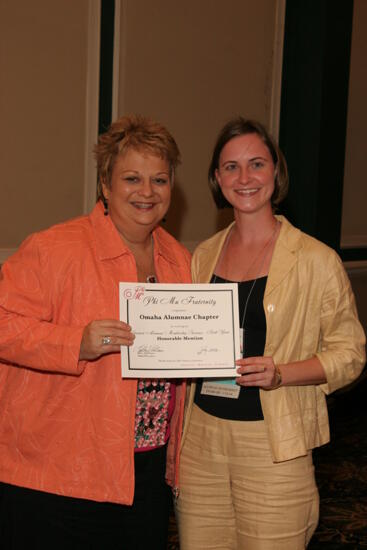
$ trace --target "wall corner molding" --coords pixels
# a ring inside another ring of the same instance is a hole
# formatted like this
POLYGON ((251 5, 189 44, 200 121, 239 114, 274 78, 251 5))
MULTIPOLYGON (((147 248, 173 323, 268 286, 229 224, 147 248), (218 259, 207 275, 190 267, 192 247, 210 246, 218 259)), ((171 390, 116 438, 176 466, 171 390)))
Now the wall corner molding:
POLYGON ((98 116, 99 94, 99 76, 100 54, 100 32, 101 10, 101 0, 89 0, 88 5, 88 33, 87 56, 87 74, 85 114, 86 118, 85 135, 84 172, 84 184, 83 213, 86 214, 92 210, 96 202, 97 178, 97 171, 92 152, 98 136, 98 116))
POLYGON ((283 55, 284 33, 285 20, 286 0, 277 0, 276 4, 275 27, 273 49, 273 59, 272 82, 269 129, 273 137, 278 141, 279 137, 280 114, 281 100, 282 75, 283 55))

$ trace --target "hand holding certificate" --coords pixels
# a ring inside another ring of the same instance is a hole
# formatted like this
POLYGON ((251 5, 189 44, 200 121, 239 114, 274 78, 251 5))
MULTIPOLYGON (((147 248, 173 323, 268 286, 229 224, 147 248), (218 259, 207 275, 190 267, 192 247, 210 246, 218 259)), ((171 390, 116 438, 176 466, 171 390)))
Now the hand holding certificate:
POLYGON ((131 326, 136 337, 133 345, 128 347, 121 346, 122 375, 124 378, 215 377, 233 377, 237 375, 235 361, 240 357, 238 306, 237 284, 166 284, 120 283, 120 318, 131 326))

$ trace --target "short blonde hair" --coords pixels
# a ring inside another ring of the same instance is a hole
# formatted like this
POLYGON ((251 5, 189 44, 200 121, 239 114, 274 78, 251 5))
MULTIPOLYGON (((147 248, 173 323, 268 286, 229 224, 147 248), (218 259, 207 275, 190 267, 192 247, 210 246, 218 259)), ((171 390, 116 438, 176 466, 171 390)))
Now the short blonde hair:
POLYGON ((147 152, 166 160, 169 164, 172 182, 177 167, 180 162, 180 153, 177 144, 173 137, 165 127, 149 118, 139 115, 129 115, 123 117, 112 123, 108 130, 99 136, 98 142, 94 149, 94 155, 97 162, 98 177, 97 192, 97 200, 103 199, 102 183, 110 188, 112 172, 116 158, 123 155, 130 149, 147 152))

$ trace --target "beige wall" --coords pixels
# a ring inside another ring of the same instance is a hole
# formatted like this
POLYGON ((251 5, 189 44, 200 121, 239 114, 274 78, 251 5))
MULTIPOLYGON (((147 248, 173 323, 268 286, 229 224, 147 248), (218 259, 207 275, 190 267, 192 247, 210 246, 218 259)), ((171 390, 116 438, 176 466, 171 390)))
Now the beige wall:
MULTIPOLYGON (((159 119, 169 127, 179 143, 183 159, 166 228, 191 247, 228 222, 230 211, 218 215, 207 187, 206 174, 210 155, 217 131, 228 118, 238 113, 259 119, 276 131, 278 117, 284 0, 185 0, 179 3, 168 0, 116 0, 117 7, 114 116, 130 112, 140 112, 159 119)), ((0 264, 29 233, 90 210, 95 197, 95 171, 91 150, 96 138, 98 105, 99 23, 100 0, 0 0, 0 153, 1 175, 0 228, 0 264)), ((367 125, 366 97, 365 44, 367 21, 367 1, 355 0, 343 220, 343 240, 366 240, 364 172, 366 153, 365 129, 367 125)), ((367 321, 366 274, 363 265, 351 272, 362 320, 367 321)))
POLYGON ((367 218, 366 214, 367 202, 366 160, 367 156, 367 141, 366 137, 367 119, 367 81, 366 60, 367 0, 354 0, 353 30, 349 90, 347 134, 343 205, 342 232, 341 246, 367 246, 367 218))
MULTIPOLYGON (((169 127, 179 143, 183 159, 166 227, 190 246, 211 234, 231 217, 231 212, 217 213, 207 188, 206 175, 211 149, 218 130, 229 117, 238 113, 257 118, 269 125, 278 119, 272 105, 275 80, 280 83, 280 71, 275 70, 273 50, 276 26, 277 6, 284 6, 284 0, 228 0, 208 0, 177 2, 166 0, 116 0, 121 11, 117 34, 120 44, 115 64, 119 78, 115 85, 115 116, 128 112, 140 112, 159 119, 169 127)), ((98 40, 90 38, 91 10, 99 11, 99 0, 2 0, 0 7, 0 70, 1 79, 0 110, 1 128, 0 143, 2 174, 2 200, 0 204, 0 262, 30 233, 89 210, 93 203, 95 183, 90 165, 93 140, 87 131, 97 112, 97 102, 90 97, 91 69, 94 65, 94 80, 98 79, 98 40)))
MULTIPOLYGON (((161 120, 172 130, 181 148, 183 161, 167 226, 180 239, 190 244, 206 237, 227 221, 223 215, 219 217, 207 188, 206 175, 211 150, 218 130, 229 117, 238 113, 258 118, 270 126, 274 123, 274 84, 281 79, 274 51, 277 27, 277 6, 284 5, 284 0, 186 0, 182 2, 167 0, 120 0, 121 11, 118 26, 120 42, 118 60, 119 77, 116 84, 115 113, 142 112, 161 120)), ((83 212, 93 204, 94 180, 87 175, 86 158, 90 159, 93 140, 87 134, 91 118, 96 116, 97 103, 90 100, 90 6, 99 11, 99 0, 2 0, 0 4, 0 151, 2 200, 0 204, 0 262, 7 250, 16 248, 27 234, 83 212), (89 201, 85 201, 88 183, 89 201)), ((355 0, 348 123, 343 220, 343 244, 365 244, 367 239, 365 208, 364 169, 366 153, 365 128, 367 124, 366 100, 367 88, 364 53, 367 19, 367 3, 363 0, 355 0)), ((98 66, 98 37, 94 37, 92 64, 98 66)))
POLYGON ((167 0, 121 0, 120 52, 118 95, 118 115, 135 112, 151 116, 166 124, 178 142, 183 160, 179 173, 173 201, 167 220, 167 228, 189 246, 209 236, 232 217, 228 210, 219 217, 207 187, 207 171, 209 159, 216 135, 223 123, 236 114, 257 118, 270 126, 273 83, 273 50, 276 27, 276 0, 199 0, 186 0, 178 3, 167 0))
POLYGON ((1 183, 0 220, 0 262, 6 255, 6 251, 17 247, 29 233, 82 213, 84 195, 87 69, 88 25, 88 0, 2 0, 0 4, 0 118, 1 122, 0 143, 1 183))

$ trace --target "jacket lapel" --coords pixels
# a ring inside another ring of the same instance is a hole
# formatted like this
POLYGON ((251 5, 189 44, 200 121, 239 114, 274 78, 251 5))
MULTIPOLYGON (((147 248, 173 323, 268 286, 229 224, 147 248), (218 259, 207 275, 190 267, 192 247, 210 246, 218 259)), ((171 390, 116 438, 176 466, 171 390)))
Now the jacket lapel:
POLYGON ((226 238, 233 224, 232 222, 228 227, 215 235, 211 238, 200 245, 199 246, 194 255, 193 269, 192 271, 193 281, 199 283, 209 283, 211 279, 217 263, 226 238), (197 267, 198 273, 196 270, 197 267))
POLYGON ((269 296, 273 291, 285 278, 294 267, 298 260, 298 250, 302 247, 301 238, 301 232, 295 228, 282 216, 276 216, 277 218, 282 224, 279 236, 275 246, 269 272, 268 279, 265 291, 265 297, 269 296))
MULTIPOLYGON (((282 224, 279 236, 276 243, 269 271, 268 279, 265 291, 265 296, 268 296, 284 279, 294 267, 298 260, 298 252, 302 245, 301 232, 295 228, 282 216, 275 216, 282 224)), ((199 246, 194 255, 193 270, 193 281, 201 283, 209 283, 213 273, 226 238, 233 224, 233 223, 224 230, 218 233, 213 237, 199 246)))

